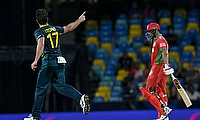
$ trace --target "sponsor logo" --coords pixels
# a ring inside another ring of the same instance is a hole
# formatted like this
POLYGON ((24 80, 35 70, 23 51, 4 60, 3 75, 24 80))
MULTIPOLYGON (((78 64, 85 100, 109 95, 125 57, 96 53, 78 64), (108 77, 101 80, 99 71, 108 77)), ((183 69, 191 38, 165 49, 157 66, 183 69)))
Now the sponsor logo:
POLYGON ((164 43, 160 43, 160 47, 163 47, 167 45, 164 43))

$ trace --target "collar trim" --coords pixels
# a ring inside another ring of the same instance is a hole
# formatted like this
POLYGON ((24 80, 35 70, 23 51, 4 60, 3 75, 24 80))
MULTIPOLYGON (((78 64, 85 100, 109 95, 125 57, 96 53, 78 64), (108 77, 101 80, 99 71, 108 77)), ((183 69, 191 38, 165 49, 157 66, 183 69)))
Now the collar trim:
POLYGON ((49 25, 47 24, 43 25, 39 25, 40 29, 41 28, 49 25))

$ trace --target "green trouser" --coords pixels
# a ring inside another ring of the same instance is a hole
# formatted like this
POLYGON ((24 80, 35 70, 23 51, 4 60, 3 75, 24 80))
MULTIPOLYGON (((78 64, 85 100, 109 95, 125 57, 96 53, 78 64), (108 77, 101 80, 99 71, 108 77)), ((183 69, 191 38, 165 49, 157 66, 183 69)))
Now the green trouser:
POLYGON ((79 102, 82 95, 80 92, 73 87, 67 84, 66 85, 65 70, 65 64, 57 64, 56 59, 52 59, 50 60, 42 60, 42 65, 40 70, 38 74, 37 82, 36 86, 35 97, 32 109, 32 117, 33 115, 34 119, 39 120, 41 119, 41 115, 43 103, 46 96, 47 89, 51 81, 53 80, 52 84, 58 92, 59 93, 63 95, 71 98, 79 102), (53 77, 51 76, 55 76, 55 78, 51 78, 53 77))

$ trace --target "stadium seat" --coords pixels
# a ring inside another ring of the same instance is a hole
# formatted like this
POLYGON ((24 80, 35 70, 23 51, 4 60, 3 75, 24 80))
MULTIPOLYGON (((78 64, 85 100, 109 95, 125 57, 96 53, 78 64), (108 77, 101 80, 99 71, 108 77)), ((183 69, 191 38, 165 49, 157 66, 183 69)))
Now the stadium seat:
POLYGON ((99 38, 104 38, 105 37, 112 38, 112 31, 100 31, 99 36, 99 38))
POLYGON ((118 60, 114 59, 109 59, 107 62, 107 63, 106 67, 107 65, 106 70, 111 70, 115 72, 117 71, 118 60))
POLYGON ((181 55, 181 58, 192 58, 196 56, 193 56, 193 53, 189 51, 184 52, 184 50, 181 55))
POLYGON ((163 24, 160 24, 160 30, 161 28, 160 33, 162 33, 163 37, 164 36, 169 34, 169 30, 168 29, 169 25, 165 23, 161 23, 163 24))
POLYGON ((181 61, 183 62, 187 62, 188 63, 193 61, 194 57, 192 52, 182 52, 181 57, 181 61))
POLYGON ((114 81, 114 86, 121 86, 122 84, 122 82, 120 81, 114 81))
POLYGON ((146 64, 142 63, 140 63, 139 66, 140 69, 145 70, 147 68, 146 64))
POLYGON ((172 52, 178 52, 180 54, 182 51, 178 45, 173 45, 169 46, 169 51, 172 52))
POLYGON ((141 56, 144 61, 146 65, 147 64, 150 62, 150 54, 147 52, 143 52, 142 51, 141 56))
POLYGON ((136 36, 133 38, 132 45, 135 49, 136 47, 136 49, 141 47, 144 46, 144 41, 142 36, 136 36))
POLYGON ((128 28, 128 24, 126 20, 122 19, 117 19, 115 22, 115 26, 114 26, 116 31, 116 29, 123 29, 124 30, 128 28))
POLYGON ((129 21, 129 25, 138 24, 138 25, 142 25, 142 23, 141 19, 137 18, 131 18, 129 21))
POLYGON ((181 15, 186 19, 187 15, 187 10, 184 8, 176 8, 173 13, 173 16, 176 16, 180 14, 181 15))
POLYGON ((191 29, 187 31, 186 34, 194 45, 196 43, 199 41, 199 36, 200 36, 198 31, 195 29, 191 29))
POLYGON ((109 59, 108 62, 106 66, 106 70, 110 70, 114 72, 116 72, 118 68, 116 67, 118 66, 115 66, 110 63, 109 64, 109 59))
POLYGON ((135 38, 134 37, 138 36, 142 36, 142 29, 141 25, 137 24, 132 24, 131 26, 130 24, 129 33, 129 39, 131 44, 133 42, 131 41, 135 38))
POLYGON ((99 87, 98 85, 97 91, 106 91, 104 92, 110 91, 110 87, 106 85, 104 86, 105 85, 100 85, 99 87))
POLYGON ((123 56, 123 51, 119 48, 113 48, 113 50, 112 50, 110 55, 110 59, 114 59, 117 60, 121 57, 123 56))
POLYGON ((190 68, 190 66, 188 62, 183 62, 183 68, 189 70, 190 68))
POLYGON ((184 35, 186 26, 186 22, 184 17, 182 16, 175 16, 177 17, 173 17, 173 22, 172 26, 173 24, 174 33, 180 38, 184 35))
POLYGON ((111 94, 111 96, 116 97, 122 97, 122 92, 118 91, 113 91, 112 89, 111 94))
POLYGON ((92 37, 87 37, 86 40, 85 44, 87 45, 90 44, 97 44, 95 45, 99 46, 99 42, 97 37, 91 36, 92 37))
POLYGON ((169 63, 177 63, 176 59, 174 58, 169 58, 169 63))
POLYGON ((187 52, 187 51, 191 52, 195 52, 195 45, 190 45, 192 44, 183 46, 183 52, 187 52))
POLYGON ((108 54, 106 53, 98 53, 96 54, 95 55, 94 59, 100 59, 104 60, 105 64, 109 58, 108 54))
POLYGON ((124 43, 129 43, 129 40, 128 36, 119 36, 121 37, 117 37, 115 40, 116 46, 121 45, 119 44, 126 42, 124 43))
POLYGON ((179 52, 174 51, 170 51, 172 52, 169 52, 169 58, 173 58, 176 59, 177 64, 180 60, 180 57, 179 52))
POLYGON ((122 92, 123 90, 122 86, 114 86, 112 90, 115 91, 122 92))
POLYGON ((120 38, 118 37, 128 36, 128 30, 121 30, 117 29, 117 31, 116 29, 114 33, 115 37, 114 35, 115 39, 116 39, 120 38))
POLYGON ((96 30, 89 30, 87 31, 86 32, 86 38, 89 37, 98 37, 98 31, 96 30))
POLYGON ((188 31, 192 29, 194 29, 198 31, 199 33, 199 28, 198 24, 194 22, 189 22, 191 23, 187 23, 186 27, 186 31, 188 31))
POLYGON ((188 17, 198 17, 199 19, 200 15, 200 10, 197 8, 192 8, 188 10, 188 17))
POLYGON ((91 66, 91 74, 92 80, 97 81, 101 79, 101 76, 103 71, 102 66, 98 65, 94 65, 96 66, 91 66))
POLYGON ((105 101, 104 97, 100 96, 95 96, 92 101, 95 103, 104 103, 105 101))
POLYGON ((109 102, 123 102, 123 97, 112 96, 109 98, 109 102))
POLYGON ((170 62, 170 67, 171 67, 175 70, 179 69, 178 68, 177 63, 175 62, 170 62))
POLYGON ((132 58, 133 62, 137 62, 137 54, 134 52, 127 52, 127 55, 132 58))
MULTIPOLYGON (((174 34, 176 34, 178 38, 180 38, 184 35, 185 31, 185 28, 177 28, 175 29, 174 30, 174 34)), ((180 26, 182 26, 181 24, 180 26)), ((178 24, 177 23, 177 25, 178 25, 178 24)))
POLYGON ((129 73, 129 71, 123 69, 119 69, 117 72, 117 75, 122 76, 124 76, 124 78, 128 77, 129 73))
POLYGON ((199 18, 197 17, 188 17, 187 19, 187 23, 192 23, 190 22, 197 23, 199 26, 199 18))
POLYGON ((193 58, 187 58, 183 57, 182 59, 181 57, 181 62, 184 62, 189 63, 193 61, 193 58))
POLYGON ((125 78, 124 75, 116 75, 115 79, 117 80, 115 81, 120 81, 120 82, 124 81, 125 78))
POLYGON ((112 25, 112 21, 109 19, 101 19, 100 22, 100 31, 112 31, 113 27, 112 25))
POLYGON ((85 27, 87 28, 89 26, 94 26, 97 30, 98 28, 98 21, 94 19, 90 19, 86 21, 85 27))
POLYGON ((115 72, 111 70, 107 70, 107 68, 103 73, 104 76, 115 76, 115 72))
POLYGON ((106 24, 110 25, 111 24, 112 26, 112 21, 110 17, 108 18, 101 18, 100 23, 101 24, 106 24))
POLYGON ((113 59, 109 59, 108 63, 112 65, 113 66, 117 66, 118 62, 118 60, 113 59))
POLYGON ((104 86, 109 87, 109 90, 112 89, 114 82, 112 81, 100 81, 99 83, 99 87, 104 86))
POLYGON ((95 55, 95 53, 98 48, 96 44, 89 44, 85 47, 87 47, 88 54, 88 58, 89 60, 93 60, 95 55))
POLYGON ((104 60, 100 59, 94 59, 92 65, 93 66, 101 66, 103 71, 104 69, 105 71, 106 67, 104 60))
POLYGON ((107 49, 103 48, 99 48, 96 50, 96 54, 103 53, 108 54, 108 53, 107 49))
POLYGON ((112 37, 113 36, 100 36, 100 40, 99 38, 100 43, 107 43, 105 42, 109 43, 112 43, 113 42, 112 37))
POLYGON ((192 52, 193 56, 193 57, 197 57, 196 56, 195 46, 193 45, 187 45, 183 47, 183 52, 192 52))
POLYGON ((97 91, 96 93, 95 91, 94 97, 103 97, 105 102, 108 102, 110 95, 109 97, 109 92, 97 91))
POLYGON ((115 26, 121 24, 125 25, 127 28, 128 26, 127 20, 121 19, 117 19, 115 22, 115 26))
POLYGON ((113 45, 112 47, 112 43, 107 43, 109 42, 105 43, 101 43, 101 48, 103 48, 107 50, 110 55, 113 45))
POLYGON ((150 54, 151 53, 151 49, 150 46, 142 46, 140 49, 141 54, 142 53, 146 52, 144 53, 149 53, 150 54))
POLYGON ((184 46, 189 45, 193 44, 191 43, 193 42, 189 39, 187 40, 181 39, 183 40, 179 42, 179 46, 182 51, 184 47, 184 46))
POLYGON ((127 21, 128 19, 127 14, 125 13, 120 13, 119 15, 118 13, 117 19, 123 20, 127 21))
POLYGON ((103 75, 101 78, 101 81, 112 81, 113 83, 114 79, 115 81, 114 76, 107 75, 103 75))
POLYGON ((165 17, 159 19, 159 24, 167 24, 169 26, 173 25, 172 24, 171 18, 165 17))
POLYGON ((119 43, 116 47, 122 50, 122 52, 126 52, 127 49, 130 48, 130 43, 128 42, 123 42, 119 43))
POLYGON ((141 25, 137 24, 134 24, 130 25, 129 31, 130 30, 142 30, 141 25))
POLYGON ((158 11, 157 16, 159 18, 168 17, 166 18, 171 18, 171 11, 168 9, 162 9, 158 11))
MULTIPOLYGON (((104 98, 108 99, 110 97, 110 93, 111 89, 109 86, 105 85, 99 85, 95 94, 97 93, 101 93, 99 94, 104 93, 106 94, 103 94, 104 98)), ((95 96, 97 96, 96 94, 95 96)))
POLYGON ((127 47, 126 52, 133 52, 137 54, 137 52, 138 52, 136 48, 132 47, 129 48, 128 49, 127 47))
POLYGON ((178 24, 176 23, 181 23, 184 27, 186 22, 184 17, 178 16, 177 17, 173 17, 172 21, 173 19, 173 25, 178 24))

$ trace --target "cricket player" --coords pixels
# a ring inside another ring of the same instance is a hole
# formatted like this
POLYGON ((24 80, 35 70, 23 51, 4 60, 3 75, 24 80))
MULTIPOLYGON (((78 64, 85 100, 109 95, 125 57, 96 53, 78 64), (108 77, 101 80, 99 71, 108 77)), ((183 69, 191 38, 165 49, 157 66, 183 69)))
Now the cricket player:
POLYGON ((48 12, 44 9, 39 9, 37 10, 36 11, 36 22, 38 23, 39 27, 34 33, 35 38, 37 42, 37 45, 35 59, 31 65, 31 69, 35 71, 36 70, 38 61, 41 57, 42 63, 42 65, 40 69, 38 74, 36 88, 35 93, 35 97, 31 113, 28 118, 24 118, 24 120, 41 120, 41 114, 44 100, 46 95, 47 89, 51 81, 52 84, 59 93, 63 95, 71 98, 77 101, 78 102, 80 102, 80 106, 82 107, 84 115, 89 113, 90 109, 89 96, 84 94, 83 96, 78 90, 77 90, 73 87, 67 84, 66 83, 65 73, 66 61, 64 57, 62 55, 60 47, 60 38, 59 36, 64 33, 67 33, 75 29, 78 25, 84 21, 85 21, 85 12, 75 21, 67 25, 62 27, 60 26, 55 26, 48 24, 48 12), (56 76, 53 79, 52 76, 56 76))
POLYGON ((174 69, 169 66, 168 59, 168 44, 164 37, 160 33, 160 26, 156 23, 153 22, 147 25, 147 27, 145 37, 150 41, 152 45, 151 62, 151 69, 147 78, 146 88, 142 88, 141 86, 140 91, 141 91, 143 96, 155 107, 158 112, 158 119, 156 120, 168 120, 168 114, 173 110, 168 107, 167 108, 168 98, 166 92, 166 80, 167 76, 173 73, 174 73, 174 69))

